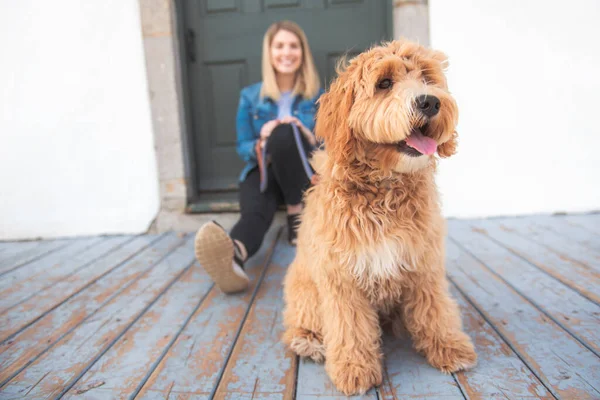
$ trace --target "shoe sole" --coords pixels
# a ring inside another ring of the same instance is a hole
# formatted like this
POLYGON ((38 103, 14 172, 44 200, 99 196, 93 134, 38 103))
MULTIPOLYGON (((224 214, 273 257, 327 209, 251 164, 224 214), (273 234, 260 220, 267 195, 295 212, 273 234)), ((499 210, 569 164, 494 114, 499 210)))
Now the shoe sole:
POLYGON ((242 291, 249 286, 249 279, 245 272, 240 268, 234 268, 233 263, 233 256, 234 252, 232 240, 223 229, 213 222, 209 222, 199 229, 195 238, 195 254, 200 264, 219 288, 221 290, 226 293, 233 293, 242 291))

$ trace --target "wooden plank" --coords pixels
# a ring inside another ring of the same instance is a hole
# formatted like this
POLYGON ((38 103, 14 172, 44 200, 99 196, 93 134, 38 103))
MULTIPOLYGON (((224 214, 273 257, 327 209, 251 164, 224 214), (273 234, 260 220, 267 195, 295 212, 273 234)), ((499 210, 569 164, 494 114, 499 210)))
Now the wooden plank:
POLYGON ((564 216, 565 220, 575 225, 583 228, 600 236, 600 213, 595 213, 593 214, 571 215, 564 216))
POLYGON ((245 268, 250 278, 251 285, 245 292, 232 295, 226 295, 216 288, 213 288, 201 306, 194 314, 189 323, 157 367, 144 384, 136 398, 148 399, 181 398, 208 398, 218 382, 239 330, 250 305, 253 293, 264 270, 267 266, 275 246, 279 228, 272 227, 268 232, 259 251, 246 264, 245 268))
POLYGON ((135 393, 137 386, 151 369, 154 364, 176 336, 179 334, 191 315, 200 305, 208 291, 212 286, 212 281, 202 268, 197 264, 191 268, 165 293, 161 299, 148 310, 138 322, 122 336, 98 362, 92 366, 75 385, 63 398, 78 398, 81 393, 85 391, 86 397, 109 398, 124 398, 129 397, 135 393), (94 382, 103 382, 102 386, 86 391, 87 388, 94 386, 94 382))
POLYGON ((48 254, 43 257, 28 263, 25 268, 20 268, 3 275, 0 279, 0 298, 4 297, 7 291, 19 284, 23 280, 28 279, 33 280, 37 277, 54 268, 58 267, 61 263, 66 262, 80 253, 93 246, 106 240, 104 237, 90 237, 92 238, 76 239, 72 240, 68 245, 48 254))
POLYGON ((523 399, 527 398, 548 399, 554 398, 541 382, 503 340, 456 288, 452 285, 451 292, 460 307, 465 331, 472 337, 478 354, 478 363, 476 367, 468 371, 460 372, 455 375, 467 399, 514 398, 523 399))
POLYGON ((395 338, 389 335, 384 339, 385 369, 385 377, 384 382, 380 389, 381 399, 402 399, 406 398, 435 399, 441 398, 448 399, 464 399, 460 389, 451 375, 444 374, 428 364, 425 358, 416 352, 412 346, 412 342, 408 337, 402 338, 395 338))
POLYGON ((598 398, 600 394, 598 390, 600 379, 600 363, 598 357, 586 348, 507 285, 477 261, 450 241, 447 247, 447 266, 449 276, 460 290, 502 337, 552 393, 557 397, 584 399, 598 398))
POLYGON ((2 388, 2 394, 9 396, 43 397, 47 398, 59 396, 65 388, 67 389, 117 341, 174 283, 192 263, 194 259, 191 238, 185 245, 176 249, 161 261, 144 276, 135 282, 101 308, 94 316, 78 326, 55 345, 15 377, 2 388))
POLYGON ((42 247, 51 243, 58 241, 63 242, 63 244, 67 244, 68 240, 59 240, 42 240, 20 241, 14 241, 0 242, 0 265, 8 258, 16 255, 20 253, 31 251, 38 247, 42 247))
POLYGON ((246 319, 215 394, 215 399, 292 399, 295 391, 296 367, 296 356, 286 348, 281 339, 283 332, 282 310, 283 306, 283 287, 282 283, 287 267, 295 257, 295 247, 288 246, 283 234, 275 249, 271 262, 246 319))
POLYGON ((31 248, 23 251, 11 252, 7 252, 0 261, 0 282, 4 279, 2 276, 21 267, 27 266, 28 263, 32 263, 50 254, 74 243, 74 240, 57 240, 55 241, 42 242, 31 248))
POLYGON ((190 397, 208 398, 218 379, 222 368, 226 360, 232 345, 236 338, 236 332, 243 319, 245 313, 250 304, 253 289, 258 282, 261 270, 256 268, 248 272, 252 283, 247 291, 239 294, 227 295, 221 292, 217 288, 213 288, 205 301, 193 316, 189 324, 143 387, 140 392, 139 398, 185 398, 190 397))
POLYGON ((4 289, 0 294, 0 314, 7 312, 8 309, 33 296, 43 290, 51 287, 56 283, 81 269, 89 267, 106 255, 126 243, 132 240, 132 236, 115 236, 103 240, 74 254, 68 258, 64 259, 60 262, 50 266, 36 274, 29 277, 19 279, 9 287, 4 289))
POLYGON ((600 272, 600 253, 579 244, 564 237, 551 230, 545 229, 536 224, 534 218, 512 218, 508 219, 501 219, 497 220, 501 228, 509 231, 513 231, 522 236, 525 240, 529 240, 537 243, 558 254, 562 257, 584 264, 592 269, 600 272))
MULTIPOLYGON (((333 383, 325 371, 324 364, 315 364, 312 360, 300 359, 298 366, 298 376, 296 392, 296 400, 339 400, 349 398, 336 389, 333 383)), ((371 400, 377 399, 377 394, 376 389, 371 388, 368 392, 361 396, 353 396, 352 399, 371 400)))
POLYGON ((155 267, 157 263, 182 243, 182 239, 173 234, 165 236, 121 267, 100 279, 62 305, 48 313, 14 337, 2 343, 0 347, 0 387, 4 385, 9 379, 18 373, 61 339, 81 324, 95 316, 99 309, 116 297, 155 267))
POLYGON ((485 236, 475 232, 465 223, 453 222, 449 224, 450 237, 508 284, 522 296, 535 305, 599 355, 600 355, 600 345, 598 333, 600 326, 600 306, 583 297, 576 291, 562 284, 510 252, 485 236))
POLYGON ((49 241, 33 240, 35 241, 11 242, 0 242, 0 263, 9 257, 13 256, 19 253, 30 251, 39 246, 45 243, 50 243, 49 241))
POLYGON ((499 222, 492 220, 483 220, 479 221, 467 221, 476 232, 486 235, 509 250, 565 284, 576 290, 589 299, 600 305, 600 272, 596 271, 585 265, 579 263, 550 251, 545 247, 530 241, 527 241, 514 233, 501 228, 499 222))
POLYGON ((583 246, 593 250, 597 253, 600 252, 600 235, 592 232, 582 227, 569 222, 564 216, 554 216, 542 215, 538 216, 532 217, 533 222, 540 227, 550 230, 560 235, 567 240, 573 241, 583 246))
POLYGON ((0 314, 0 343, 31 324, 53 309, 61 305, 71 297, 83 290, 116 268, 122 267, 124 263, 128 261, 160 237, 152 235, 145 235, 136 238, 103 258, 81 269, 50 287, 30 295, 28 299, 0 314))

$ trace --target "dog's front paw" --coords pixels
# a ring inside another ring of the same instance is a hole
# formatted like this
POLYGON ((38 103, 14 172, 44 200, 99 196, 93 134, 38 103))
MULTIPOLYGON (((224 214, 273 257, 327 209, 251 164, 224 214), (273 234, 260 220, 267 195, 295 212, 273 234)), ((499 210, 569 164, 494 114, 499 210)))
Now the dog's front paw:
POLYGON ((471 340, 464 332, 458 332, 446 340, 440 341, 433 345, 424 349, 428 362, 434 367, 439 369, 445 373, 450 373, 471 368, 475 366, 477 362, 477 355, 471 340))
POLYGON ((355 363, 330 363, 326 365, 329 375, 337 389, 346 395, 363 394, 372 387, 380 385, 382 381, 382 369, 381 364, 378 360, 375 362, 366 362, 361 364, 355 363))
POLYGON ((289 343, 290 349, 300 356, 303 357, 309 357, 317 363, 322 363, 325 358, 325 345, 324 347, 322 336, 319 334, 303 328, 291 328, 285 333, 284 338, 289 343))

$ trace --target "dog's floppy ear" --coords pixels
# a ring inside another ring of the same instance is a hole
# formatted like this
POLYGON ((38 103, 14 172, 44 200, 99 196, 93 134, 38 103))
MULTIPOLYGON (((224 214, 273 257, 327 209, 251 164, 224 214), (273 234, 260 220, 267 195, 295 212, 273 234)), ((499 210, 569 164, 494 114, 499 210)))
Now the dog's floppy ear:
POLYGON ((338 160, 343 159, 352 152, 351 144, 352 138, 351 130, 348 123, 348 119, 354 99, 353 88, 352 82, 348 81, 349 70, 345 72, 332 83, 328 91, 319 98, 319 108, 316 119, 315 133, 317 137, 322 138, 325 142, 325 147, 329 155, 338 160))
POLYGON ((439 156, 443 158, 447 158, 455 154, 457 150, 458 140, 458 135, 456 131, 455 131, 447 142, 438 145, 437 150, 439 156))

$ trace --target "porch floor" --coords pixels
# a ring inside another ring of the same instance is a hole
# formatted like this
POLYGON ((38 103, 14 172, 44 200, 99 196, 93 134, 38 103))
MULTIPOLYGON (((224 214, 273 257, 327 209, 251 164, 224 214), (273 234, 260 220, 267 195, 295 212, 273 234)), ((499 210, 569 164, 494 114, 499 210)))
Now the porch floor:
MULTIPOLYGON (((227 296, 215 288, 193 257, 193 235, 170 233, 159 235, 91 237, 63 240, 0 243, 0 398, 187 399, 223 398, 232 399, 341 399, 326 375, 323 366, 295 358, 281 343, 282 280, 295 252, 275 225, 247 268, 253 284, 245 293, 227 296)), ((450 220, 447 247, 447 268, 453 294, 461 308, 466 332, 475 340, 480 363, 471 371, 446 376, 431 367, 411 347, 410 340, 385 337, 385 382, 362 397, 368 399, 558 398, 571 399, 600 398, 600 214, 477 220, 450 220)))

